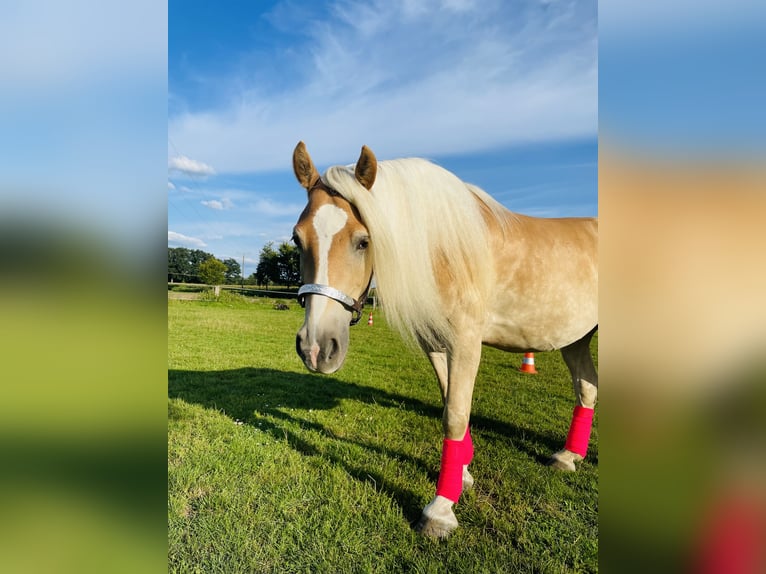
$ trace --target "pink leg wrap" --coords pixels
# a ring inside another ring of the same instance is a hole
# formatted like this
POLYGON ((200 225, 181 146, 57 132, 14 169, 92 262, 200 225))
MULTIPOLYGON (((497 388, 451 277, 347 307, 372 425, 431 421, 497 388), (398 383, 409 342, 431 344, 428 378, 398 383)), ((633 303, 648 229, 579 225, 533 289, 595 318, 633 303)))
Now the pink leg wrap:
POLYGON ((586 407, 582 407, 578 405, 574 407, 573 416, 566 442, 565 448, 570 451, 585 457, 591 432, 594 410, 586 407))
POLYGON ((473 458, 474 450, 469 428, 462 440, 443 439, 443 443, 440 472, 437 484, 436 494, 442 496, 456 503, 462 491, 462 482, 463 466, 469 464, 473 458))
POLYGON ((763 541, 766 534, 766 507, 759 505, 757 496, 750 492, 734 493, 725 494, 709 512, 701 539, 697 542, 698 546, 697 563, 691 571, 701 574, 714 574, 724 572, 733 574, 763 572, 766 565, 766 555, 763 551, 763 541))
POLYGON ((472 461, 474 454, 474 448, 472 440, 470 433, 470 429, 467 428, 466 433, 463 440, 464 450, 464 460, 463 465, 468 465, 472 461))

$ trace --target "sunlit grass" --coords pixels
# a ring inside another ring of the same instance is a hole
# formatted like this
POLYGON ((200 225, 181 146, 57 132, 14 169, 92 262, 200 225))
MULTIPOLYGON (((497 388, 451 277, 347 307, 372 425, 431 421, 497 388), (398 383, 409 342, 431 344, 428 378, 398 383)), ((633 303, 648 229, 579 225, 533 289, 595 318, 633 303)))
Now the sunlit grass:
POLYGON ((474 395, 472 431, 477 452, 471 469, 477 482, 475 490, 464 494, 455 511, 462 527, 447 541, 440 543, 421 537, 411 529, 423 506, 433 497, 439 464, 441 437, 441 409, 438 385, 425 357, 406 348, 377 311, 371 328, 363 322, 351 329, 351 348, 344 368, 333 376, 311 375, 294 352, 294 335, 302 320, 302 311, 292 302, 290 311, 276 311, 269 300, 235 298, 225 302, 177 301, 168 302, 169 336, 168 476, 169 564, 171 571, 262 572, 445 572, 593 571, 597 569, 598 503, 598 436, 596 423, 588 457, 577 474, 555 472, 541 463, 563 444, 574 402, 567 369, 558 353, 535 354, 538 376, 518 373, 521 356, 486 348, 474 395))

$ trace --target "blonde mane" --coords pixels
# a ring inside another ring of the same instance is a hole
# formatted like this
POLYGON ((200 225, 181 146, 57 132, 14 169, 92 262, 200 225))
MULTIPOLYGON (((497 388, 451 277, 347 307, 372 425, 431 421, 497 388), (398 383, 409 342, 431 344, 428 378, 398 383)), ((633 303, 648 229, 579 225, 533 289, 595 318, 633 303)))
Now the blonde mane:
POLYGON ((328 169, 321 179, 357 208, 370 236, 376 287, 390 323, 408 339, 419 343, 423 348, 435 350, 448 347, 454 336, 448 313, 437 277, 447 277, 450 291, 458 294, 457 301, 482 306, 487 299, 495 280, 493 266, 484 254, 490 246, 489 233, 483 214, 488 211, 504 230, 510 213, 481 189, 465 183, 450 172, 423 159, 412 158, 379 162, 377 176, 371 191, 365 188, 354 178, 354 167, 335 166, 328 169))

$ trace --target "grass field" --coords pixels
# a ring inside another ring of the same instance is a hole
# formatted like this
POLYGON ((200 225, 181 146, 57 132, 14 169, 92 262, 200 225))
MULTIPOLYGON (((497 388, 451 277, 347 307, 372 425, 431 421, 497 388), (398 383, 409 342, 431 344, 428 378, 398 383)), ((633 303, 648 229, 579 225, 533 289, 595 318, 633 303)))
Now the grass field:
MULTIPOLYGON (((455 510, 461 526, 450 539, 440 542, 421 537, 411 527, 434 494, 441 446, 441 403, 437 383, 426 357, 405 347, 378 312, 371 327, 362 322, 351 330, 351 347, 344 368, 332 376, 308 374, 294 351, 294 336, 302 321, 302 311, 293 301, 289 311, 276 311, 268 300, 227 295, 220 301, 169 301, 168 510, 169 572, 576 572, 597 570, 598 532, 598 426, 596 418, 588 456, 577 473, 560 473, 542 465, 548 455, 563 446, 574 400, 568 373, 559 353, 535 354, 538 376, 518 373, 521 356, 486 348, 475 389, 471 425, 476 452, 471 470, 476 482, 475 489, 464 494, 455 510)), ((591 349, 597 353, 597 336, 591 349)))

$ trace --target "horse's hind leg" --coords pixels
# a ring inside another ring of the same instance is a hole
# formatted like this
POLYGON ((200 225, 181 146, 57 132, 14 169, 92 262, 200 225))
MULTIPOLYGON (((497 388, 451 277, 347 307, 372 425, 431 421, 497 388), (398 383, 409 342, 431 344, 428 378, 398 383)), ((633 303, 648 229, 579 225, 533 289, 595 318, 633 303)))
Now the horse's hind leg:
POLYGON ((580 461, 585 457, 590 436, 593 411, 597 400, 598 377, 590 351, 590 343, 596 327, 585 336, 576 342, 561 349, 564 360, 571 374, 576 398, 576 404, 565 448, 552 455, 549 464, 554 468, 572 471, 576 470, 575 463, 580 461))

